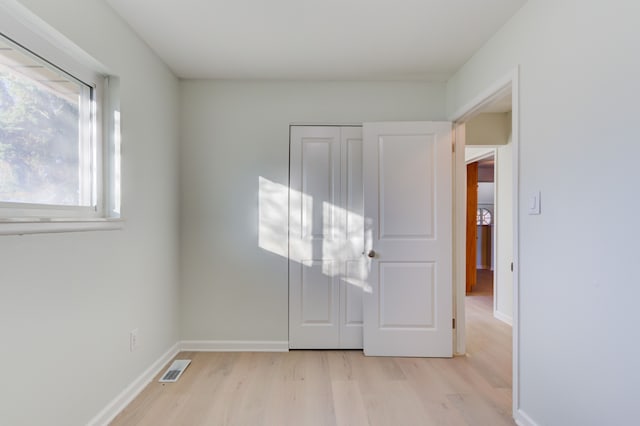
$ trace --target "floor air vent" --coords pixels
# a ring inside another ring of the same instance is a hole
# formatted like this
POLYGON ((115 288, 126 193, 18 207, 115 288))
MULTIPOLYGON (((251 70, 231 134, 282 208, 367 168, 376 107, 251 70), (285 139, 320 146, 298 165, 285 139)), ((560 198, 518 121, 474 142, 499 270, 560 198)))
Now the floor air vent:
POLYGON ((176 382, 180 377, 189 364, 190 364, 191 360, 174 360, 171 365, 160 379, 159 382, 165 383, 169 383, 176 382))

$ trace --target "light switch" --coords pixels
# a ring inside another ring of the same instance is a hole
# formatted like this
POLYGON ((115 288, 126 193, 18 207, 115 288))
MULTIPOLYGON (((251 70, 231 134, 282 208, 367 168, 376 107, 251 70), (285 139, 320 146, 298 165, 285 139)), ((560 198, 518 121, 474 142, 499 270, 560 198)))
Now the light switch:
POLYGON ((530 195, 529 199, 528 212, 529 215, 540 215, 541 213, 541 209, 540 205, 541 197, 540 191, 539 191, 530 195))

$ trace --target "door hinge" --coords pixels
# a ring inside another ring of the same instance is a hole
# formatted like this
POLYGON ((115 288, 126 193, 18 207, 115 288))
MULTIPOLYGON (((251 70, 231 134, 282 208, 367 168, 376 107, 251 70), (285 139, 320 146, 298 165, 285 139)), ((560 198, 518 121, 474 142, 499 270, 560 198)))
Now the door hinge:
POLYGON ((511 272, 515 271, 514 270, 514 266, 513 262, 511 262, 510 267, 511 272))
POLYGON ((456 320, 454 317, 452 320, 452 328, 455 329, 456 327, 456 320))
POLYGON ((452 142, 452 152, 455 153, 455 142, 452 142))

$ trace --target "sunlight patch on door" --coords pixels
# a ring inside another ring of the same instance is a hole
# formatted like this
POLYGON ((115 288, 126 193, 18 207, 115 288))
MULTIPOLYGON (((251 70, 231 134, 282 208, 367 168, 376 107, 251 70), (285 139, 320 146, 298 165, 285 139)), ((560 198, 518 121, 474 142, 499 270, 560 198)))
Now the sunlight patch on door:
POLYGON ((367 292, 371 292, 371 288, 367 282, 371 261, 363 254, 365 238, 371 238, 371 231, 362 215, 347 210, 325 201, 320 209, 313 209, 314 198, 310 196, 260 176, 258 182, 258 245, 262 249, 303 265, 315 260, 332 258, 333 259, 345 258, 351 262, 351 268, 334 268, 324 263, 321 272, 328 277, 336 277, 353 286, 361 288, 367 292), (306 206, 306 212, 320 212, 325 217, 331 217, 333 220, 304 220, 300 211, 289 212, 290 199, 291 205, 306 206), (320 241, 305 227, 313 223, 323 223, 322 235, 331 237, 320 241))

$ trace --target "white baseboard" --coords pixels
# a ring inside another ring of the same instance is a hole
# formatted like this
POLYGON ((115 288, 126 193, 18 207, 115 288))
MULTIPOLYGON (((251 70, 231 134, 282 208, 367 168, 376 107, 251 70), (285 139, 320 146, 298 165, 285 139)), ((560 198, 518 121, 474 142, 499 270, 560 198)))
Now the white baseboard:
POLYGON ((498 311, 494 311, 494 317, 499 320, 506 323, 511 326, 513 325, 513 318, 498 311))
POLYGON ((99 413, 94 418, 88 422, 88 426, 106 426, 143 390, 164 367, 169 361, 179 353, 180 345, 176 343, 118 395, 99 413))
POLYGON ((192 340, 190 341, 184 341, 180 342, 180 347, 181 351, 221 352, 289 352, 289 341, 225 341, 221 340, 207 341, 192 340))
POLYGON ((520 409, 516 411, 514 418, 515 421, 518 426, 538 426, 536 422, 534 420, 521 410, 520 409))

